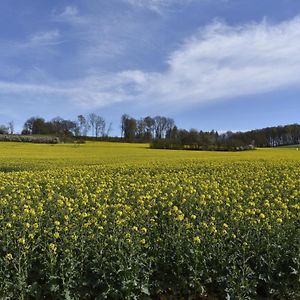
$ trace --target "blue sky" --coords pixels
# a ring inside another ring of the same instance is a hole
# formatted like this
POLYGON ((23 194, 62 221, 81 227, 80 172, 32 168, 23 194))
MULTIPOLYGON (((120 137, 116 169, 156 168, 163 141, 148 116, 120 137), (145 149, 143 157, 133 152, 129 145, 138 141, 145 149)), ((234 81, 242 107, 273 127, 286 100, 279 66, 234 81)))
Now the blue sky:
POLYGON ((300 122, 300 1, 296 0, 111 0, 29 0, 0 0, 0 124, 15 120, 16 130, 20 130, 25 120, 32 116, 41 116, 48 119, 58 116, 73 119, 79 114, 97 113, 113 124, 113 134, 119 135, 119 121, 122 114, 127 113, 137 118, 149 115, 162 115, 174 118, 180 128, 193 128, 205 130, 233 131, 300 122))

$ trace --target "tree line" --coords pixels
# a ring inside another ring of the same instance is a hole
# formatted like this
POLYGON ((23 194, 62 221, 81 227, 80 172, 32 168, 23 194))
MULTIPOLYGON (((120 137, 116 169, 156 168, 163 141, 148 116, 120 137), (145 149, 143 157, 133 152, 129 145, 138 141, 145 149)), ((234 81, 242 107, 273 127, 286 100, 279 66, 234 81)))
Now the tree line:
POLYGON ((234 132, 229 131, 220 134, 216 131, 213 130, 209 132, 201 131, 194 129, 188 131, 184 129, 178 129, 175 125, 165 140, 155 140, 151 143, 153 148, 183 149, 206 150, 243 150, 252 149, 256 147, 273 147, 300 144, 300 124, 291 124, 293 125, 279 126, 253 130, 245 132, 234 132))
POLYGON ((175 121, 171 118, 161 116, 157 116, 153 117, 149 116, 143 118, 137 119, 133 118, 126 114, 123 114, 121 118, 121 137, 128 141, 150 141, 156 139, 167 139, 170 133, 175 126, 175 121))
MULTIPOLYGON (((110 137, 110 133, 112 129, 112 123, 108 124, 103 117, 94 113, 92 113, 85 116, 83 115, 78 115, 76 120, 68 120, 58 117, 52 119, 48 121, 41 117, 32 117, 26 120, 23 126, 22 135, 52 135, 76 137, 90 137, 101 138, 110 137)), ((152 117, 148 116, 144 118, 136 119, 124 113, 121 118, 121 122, 120 126, 121 132, 121 139, 129 142, 138 141, 150 141, 154 139, 166 139, 175 125, 174 119, 162 116, 158 116, 152 117)), ((13 134, 13 122, 10 122, 7 126, 3 125, 0 125, 0 134, 13 134)))
MULTIPOLYGON (((92 139, 111 140, 131 142, 150 142, 153 148, 185 149, 206 150, 246 149, 253 147, 272 147, 295 144, 300 144, 300 125, 296 124, 258 129, 245 132, 233 132, 219 133, 216 131, 205 131, 193 129, 188 130, 184 129, 179 129, 172 118, 158 115, 153 117, 149 116, 137 119, 127 114, 121 115, 120 125, 121 137, 111 137, 112 123, 107 123, 103 117, 95 113, 91 113, 87 115, 78 115, 76 120, 69 120, 58 117, 52 119, 48 121, 41 117, 32 117, 25 121, 23 126, 22 135, 48 135, 57 136, 61 138, 67 137, 75 139, 92 139)), ((14 122, 10 121, 7 125, 0 125, 0 134, 14 134, 14 122)))
POLYGON ((67 136, 71 137, 76 136, 86 136, 91 135, 97 137, 101 137, 108 136, 111 129, 111 123, 108 127, 104 118, 94 113, 92 113, 86 116, 80 114, 75 121, 71 120, 66 120, 60 117, 56 117, 49 121, 47 121, 43 118, 39 117, 32 117, 27 120, 24 124, 22 132, 23 135, 50 135, 67 136))
POLYGON ((245 132, 237 132, 231 135, 233 138, 245 144, 249 143, 253 143, 256 147, 273 147, 289 145, 293 145, 300 144, 300 124, 290 124, 290 125, 271 127, 260 129, 253 130, 245 132))

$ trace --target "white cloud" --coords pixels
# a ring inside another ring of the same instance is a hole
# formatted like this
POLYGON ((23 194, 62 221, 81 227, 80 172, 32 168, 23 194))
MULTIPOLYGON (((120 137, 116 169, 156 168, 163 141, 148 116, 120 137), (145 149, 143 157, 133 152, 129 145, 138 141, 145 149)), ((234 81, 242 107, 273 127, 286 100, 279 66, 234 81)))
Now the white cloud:
POLYGON ((62 17, 74 17, 78 15, 79 13, 78 8, 75 6, 66 6, 64 10, 60 15, 62 17))
POLYGON ((42 84, 36 83, 25 83, 4 81, 0 81, 0 95, 11 95, 22 96, 26 98, 31 97, 34 102, 34 97, 38 96, 42 96, 49 100, 49 104, 57 96, 75 105, 85 107, 101 107, 118 102, 130 100, 128 96, 125 96, 122 88, 122 84, 126 84, 126 80, 124 80, 119 76, 116 82, 107 76, 103 77, 100 76, 96 77, 90 77, 80 80, 57 82, 54 81, 42 84))
POLYGON ((145 40, 150 43, 149 33, 150 29, 131 15, 117 13, 105 15, 105 14, 101 17, 90 16, 89 21, 83 30, 77 30, 77 38, 81 40, 78 50, 78 62, 82 64, 85 68, 96 68, 100 65, 108 65, 108 62, 113 67, 119 64, 124 64, 132 59, 134 52, 145 44, 145 40), (134 45, 136 45, 136 50, 134 45))
MULTIPOLYGON (((194 104, 201 105, 227 99, 271 91, 292 86, 300 86, 300 17, 278 24, 270 24, 265 21, 242 26, 230 26, 220 22, 216 22, 200 30, 193 36, 185 41, 177 50, 170 53, 167 59, 167 68, 164 72, 148 73, 141 70, 126 70, 116 73, 97 73, 81 79, 43 84, 24 84, 4 82, 0 82, 0 93, 26 93, 32 95, 39 93, 52 95, 57 93, 77 105, 98 107, 111 105, 118 102, 147 103, 151 100, 152 105, 165 104, 169 107, 176 108, 194 104)), ((41 41, 47 36, 42 35, 36 40, 41 41)))
POLYGON ((7 94, 16 94, 16 95, 25 93, 34 94, 56 94, 65 92, 68 91, 54 86, 52 85, 36 84, 24 83, 14 82, 0 81, 0 93, 7 94))
POLYGON ((151 10, 157 13, 162 14, 163 10, 175 4, 182 4, 190 2, 194 0, 123 0, 126 2, 135 7, 138 7, 151 10))
MULTIPOLYGON (((2 42, 0 40, 0 56, 8 58, 14 58, 16 61, 26 55, 27 56, 29 55, 35 58, 45 56, 49 54, 56 55, 55 46, 60 44, 64 42, 58 29, 53 29, 55 30, 40 31, 32 34, 26 38, 17 40, 2 42)), ((19 69, 18 73, 22 73, 22 68, 13 65, 9 65, 9 68, 15 69, 17 68, 19 69)), ((9 73, 1 68, 0 74, 9 73)), ((10 72, 12 77, 14 75, 10 72)), ((6 62, 7 66, 9 64, 6 62)))
POLYGON ((37 46, 42 45, 44 46, 56 44, 59 42, 60 34, 60 33, 57 29, 55 30, 40 32, 36 33, 30 37, 29 41, 25 44, 28 46, 37 46))
POLYGON ((81 16, 79 10, 77 6, 72 5, 68 5, 61 11, 53 10, 52 13, 52 21, 59 22, 64 22, 69 23, 75 25, 80 25, 88 23, 88 21, 85 17, 81 16))
POLYGON ((277 25, 272 25, 264 21, 262 23, 236 27, 232 27, 222 23, 217 22, 205 28, 184 43, 181 48, 171 54, 168 60, 169 69, 160 79, 155 89, 168 101, 188 101, 198 103, 208 102, 214 100, 270 91, 300 82, 300 17, 277 25))
POLYGON ((116 41, 111 38, 104 35, 103 39, 98 38, 93 36, 89 38, 86 46, 80 50, 81 58, 85 64, 89 62, 93 65, 95 62, 105 61, 108 59, 114 58, 122 55, 125 51, 126 47, 122 41, 116 41))

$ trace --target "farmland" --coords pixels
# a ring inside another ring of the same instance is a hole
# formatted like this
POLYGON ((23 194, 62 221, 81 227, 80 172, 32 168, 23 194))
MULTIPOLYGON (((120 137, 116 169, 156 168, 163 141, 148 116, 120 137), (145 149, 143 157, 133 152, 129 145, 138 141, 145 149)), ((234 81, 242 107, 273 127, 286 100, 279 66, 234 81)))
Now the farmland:
POLYGON ((7 142, 0 145, 0 296, 9 299, 95 299, 144 299, 161 296, 211 297, 241 299, 254 299, 258 297, 292 299, 300 298, 299 281, 299 246, 300 172, 300 152, 293 148, 269 149, 241 152, 222 152, 155 150, 144 144, 93 143, 79 145, 49 145, 14 143, 7 142))

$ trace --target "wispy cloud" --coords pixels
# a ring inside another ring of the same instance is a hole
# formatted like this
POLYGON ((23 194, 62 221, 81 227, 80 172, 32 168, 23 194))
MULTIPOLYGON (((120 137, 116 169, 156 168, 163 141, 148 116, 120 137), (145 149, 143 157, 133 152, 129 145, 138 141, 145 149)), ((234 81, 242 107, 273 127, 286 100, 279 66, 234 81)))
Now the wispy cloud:
MULTIPOLYGON (((14 58, 14 61, 20 60, 21 58, 25 56, 33 58, 40 57, 50 54, 57 54, 54 47, 66 41, 62 37, 58 29, 49 29, 51 30, 40 31, 33 33, 30 35, 21 39, 10 40, 3 42, 0 41, 0 54, 2 58, 14 58)), ((11 65, 10 67, 13 69, 17 68, 22 71, 19 66, 11 65)), ((3 70, 1 68, 0 73, 3 74, 3 70)))
POLYGON ((171 54, 168 59, 169 69, 162 77, 155 89, 169 101, 175 100, 180 101, 184 99, 191 102, 200 103, 206 103, 214 100, 240 96, 268 91, 299 83, 300 79, 300 58, 299 54, 300 48, 300 17, 274 26, 266 21, 235 27, 230 26, 220 22, 216 22, 199 31, 196 35, 189 39, 176 51, 171 54))
POLYGON ((123 87, 129 80, 123 80, 119 75, 116 81, 111 78, 113 77, 100 77, 102 76, 95 77, 91 76, 84 79, 79 80, 59 82, 60 81, 55 81, 44 83, 24 83, 8 81, 0 81, 0 95, 13 95, 25 97, 26 99, 31 98, 35 101, 34 98, 37 96, 42 96, 50 103, 55 97, 59 97, 67 102, 71 103, 80 107, 103 107, 118 102, 130 100, 130 97, 125 95, 123 87))
POLYGON ((184 4, 190 2, 194 0, 122 0, 135 7, 137 7, 151 10, 157 13, 162 14, 162 13, 164 10, 172 5, 177 4, 184 4))
POLYGON ((131 14, 122 14, 118 12, 112 14, 105 14, 100 18, 93 15, 89 15, 89 23, 86 23, 84 30, 80 31, 80 35, 78 38, 82 41, 78 50, 79 57, 78 61, 87 66, 94 66, 105 65, 110 61, 111 67, 115 67, 121 64, 125 64, 130 60, 134 60, 135 52, 139 50, 145 43, 145 39, 149 43, 150 38, 146 39, 150 34, 146 31, 150 28, 146 29, 145 20, 138 19, 131 14))
POLYGON ((85 24, 89 22, 88 21, 84 16, 80 15, 80 12, 77 6, 73 5, 67 5, 62 11, 54 10, 53 9, 52 16, 52 21, 59 22, 66 22, 75 25, 85 24))
POLYGON ((64 10, 60 15, 60 17, 73 17, 78 16, 79 12, 78 8, 75 6, 66 6, 64 10))
MULTIPOLYGON (((296 18, 279 24, 271 24, 266 21, 240 26, 230 26, 221 22, 215 22, 204 28, 200 28, 196 34, 188 39, 176 50, 169 54, 166 60, 167 68, 164 72, 149 73, 142 70, 126 70, 115 73, 96 73, 85 78, 60 82, 53 81, 49 83, 23 84, 8 82, 0 82, 0 93, 26 93, 32 95, 40 93, 51 95, 60 95, 76 105, 99 107, 108 106, 118 102, 147 103, 168 105, 173 108, 196 104, 201 105, 248 95, 272 91, 290 86, 300 86, 300 18, 296 18)), ((42 35, 35 40, 40 41, 48 35, 42 35)))
POLYGON ((48 85, 40 84, 20 83, 16 82, 0 81, 0 93, 7 94, 17 94, 15 95, 27 93, 32 94, 52 94, 65 93, 69 91, 68 89, 65 89, 57 87, 56 88, 54 84, 48 85))
POLYGON ((40 32, 34 34, 29 38, 28 42, 27 42, 23 44, 30 47, 33 46, 46 46, 56 44, 60 42, 59 40, 61 36, 60 37, 60 32, 56 29, 57 30, 52 30, 48 31, 40 32))

